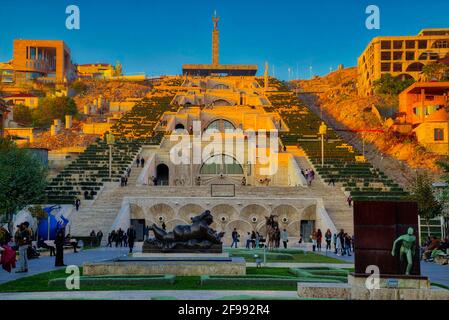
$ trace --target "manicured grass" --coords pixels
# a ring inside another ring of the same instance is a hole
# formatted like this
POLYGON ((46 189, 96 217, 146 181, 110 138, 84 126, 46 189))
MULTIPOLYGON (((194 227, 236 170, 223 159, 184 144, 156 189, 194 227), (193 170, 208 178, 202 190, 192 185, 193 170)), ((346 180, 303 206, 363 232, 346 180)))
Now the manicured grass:
MULTIPOLYGON (((98 285, 87 285, 81 286, 81 290, 86 291, 103 291, 134 290, 262 290, 285 291, 296 291, 296 285, 269 285, 257 284, 233 286, 232 288, 226 285, 217 284, 205 285, 200 286, 200 277, 194 276, 190 277, 176 277, 176 281, 174 285, 169 284, 147 285, 108 285, 104 284, 98 285)), ((66 291, 65 286, 57 287, 49 287, 48 282, 50 279, 63 278, 67 276, 64 270, 57 270, 23 278, 0 285, 0 292, 34 292, 57 291, 66 291)), ((254 275, 293 276, 288 272, 288 268, 255 268, 249 267, 246 274, 254 275)))
MULTIPOLYGON (((285 250, 281 249, 277 249, 279 250, 267 251, 265 253, 267 262, 288 263, 348 263, 345 261, 323 255, 310 252, 306 252, 301 250, 295 249, 289 249, 285 250)), ((251 250, 247 249, 226 249, 226 251, 230 253, 231 256, 240 257, 244 257, 247 262, 256 262, 254 255, 258 255, 259 258, 263 260, 264 254, 264 249, 255 249, 251 250)))

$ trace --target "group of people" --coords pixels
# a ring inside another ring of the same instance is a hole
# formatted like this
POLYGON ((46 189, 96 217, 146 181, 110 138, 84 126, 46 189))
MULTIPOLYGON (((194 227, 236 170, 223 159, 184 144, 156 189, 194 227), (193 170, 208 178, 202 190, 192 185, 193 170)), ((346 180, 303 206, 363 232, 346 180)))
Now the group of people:
POLYGON ((312 231, 310 237, 312 244, 312 251, 322 252, 322 243, 324 238, 326 251, 331 251, 333 246, 333 250, 336 255, 341 256, 347 255, 351 257, 351 252, 355 251, 354 250, 354 236, 351 237, 347 232, 346 234, 342 228, 338 234, 334 233, 333 235, 329 228, 323 236, 321 229, 312 231))
POLYGON ((26 221, 17 225, 17 230, 12 238, 8 231, 4 230, 0 243, 1 258, 0 263, 6 272, 11 272, 13 268, 16 268, 16 258, 17 252, 19 253, 18 264, 16 273, 27 273, 29 270, 29 260, 31 259, 38 258, 43 249, 48 250, 51 256, 55 256, 55 267, 65 266, 64 261, 64 247, 73 247, 74 253, 77 253, 78 241, 72 238, 70 234, 65 235, 65 228, 57 228, 54 241, 45 241, 41 236, 33 245, 33 242, 37 237, 30 226, 29 222, 26 221))
POLYGON ((129 178, 131 173, 131 169, 130 167, 126 170, 125 174, 123 174, 120 178, 120 186, 123 187, 127 186, 128 182, 128 178, 129 178))
POLYGON ((142 166, 141 167, 143 168, 145 164, 145 159, 139 155, 138 155, 136 159, 136 167, 142 166))
POLYGON ((313 181, 314 181, 315 177, 315 173, 313 169, 306 169, 305 171, 301 170, 302 175, 304 176, 306 180, 308 185, 311 186, 313 181))
POLYGON ((449 254, 449 240, 447 237, 442 240, 437 237, 433 235, 428 237, 427 238, 423 245, 422 250, 422 259, 427 262, 433 262, 434 258, 438 255, 441 254, 445 255, 449 254))
POLYGON ((92 230, 90 234, 91 239, 92 238, 96 238, 97 240, 97 242, 100 246, 101 244, 101 242, 103 237, 103 233, 100 229, 98 232, 95 232, 95 230, 92 230))
POLYGON ((108 240, 107 247, 112 247, 113 243, 115 244, 115 247, 127 247, 129 248, 129 252, 132 254, 137 235, 135 229, 131 225, 127 230, 125 233, 120 227, 116 232, 116 230, 112 230, 108 235, 108 240))

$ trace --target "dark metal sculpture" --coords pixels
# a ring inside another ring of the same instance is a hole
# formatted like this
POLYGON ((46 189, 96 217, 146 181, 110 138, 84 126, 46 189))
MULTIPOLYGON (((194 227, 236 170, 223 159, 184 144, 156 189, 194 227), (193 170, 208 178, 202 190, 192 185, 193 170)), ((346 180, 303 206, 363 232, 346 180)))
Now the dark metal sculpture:
POLYGON ((167 232, 155 224, 150 227, 150 230, 153 231, 155 238, 145 241, 143 248, 143 253, 222 253, 222 242, 221 240, 224 235, 224 232, 218 233, 209 226, 213 223, 213 217, 209 210, 208 210, 198 216, 191 218, 193 224, 189 225, 178 225, 171 232, 167 232))

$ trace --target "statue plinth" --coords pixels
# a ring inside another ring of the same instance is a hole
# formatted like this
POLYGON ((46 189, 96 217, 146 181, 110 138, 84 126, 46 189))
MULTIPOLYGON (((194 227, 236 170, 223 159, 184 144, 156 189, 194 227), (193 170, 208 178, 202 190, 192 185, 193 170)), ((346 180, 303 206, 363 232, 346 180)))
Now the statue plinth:
POLYGON ((192 240, 185 242, 173 242, 165 243, 156 239, 151 239, 144 242, 142 249, 142 253, 223 253, 222 243, 218 244, 207 241, 200 241, 192 240))

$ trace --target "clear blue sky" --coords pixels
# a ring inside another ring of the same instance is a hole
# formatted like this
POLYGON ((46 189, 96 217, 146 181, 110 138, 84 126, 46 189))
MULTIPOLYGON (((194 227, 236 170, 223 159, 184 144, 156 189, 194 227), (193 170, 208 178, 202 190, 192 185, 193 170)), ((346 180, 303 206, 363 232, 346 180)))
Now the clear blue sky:
POLYGON ((3 1, 0 12, 0 61, 10 60, 12 53, 12 42, 14 38, 33 39, 62 39, 70 46, 74 63, 109 62, 122 61, 125 73, 144 72, 148 75, 179 74, 183 63, 211 63, 211 16, 216 8, 220 17, 220 63, 254 63, 259 65, 259 73, 263 73, 264 62, 269 60, 270 66, 275 65, 276 76, 288 80, 288 67, 292 70, 292 77, 296 77, 297 65, 301 79, 310 76, 309 66, 313 66, 313 74, 324 74, 341 63, 348 67, 356 65, 357 58, 372 38, 379 35, 417 34, 421 28, 438 27, 449 27, 449 0, 422 1, 412 0, 322 0, 318 1, 288 0, 269 1, 265 0, 138 0, 115 1, 91 0, 23 0, 19 1, 3 1), (81 29, 69 31, 65 27, 65 7, 70 4, 78 5, 81 12, 81 29), (381 30, 367 30, 365 26, 365 8, 371 4, 379 5, 381 12, 381 30))

